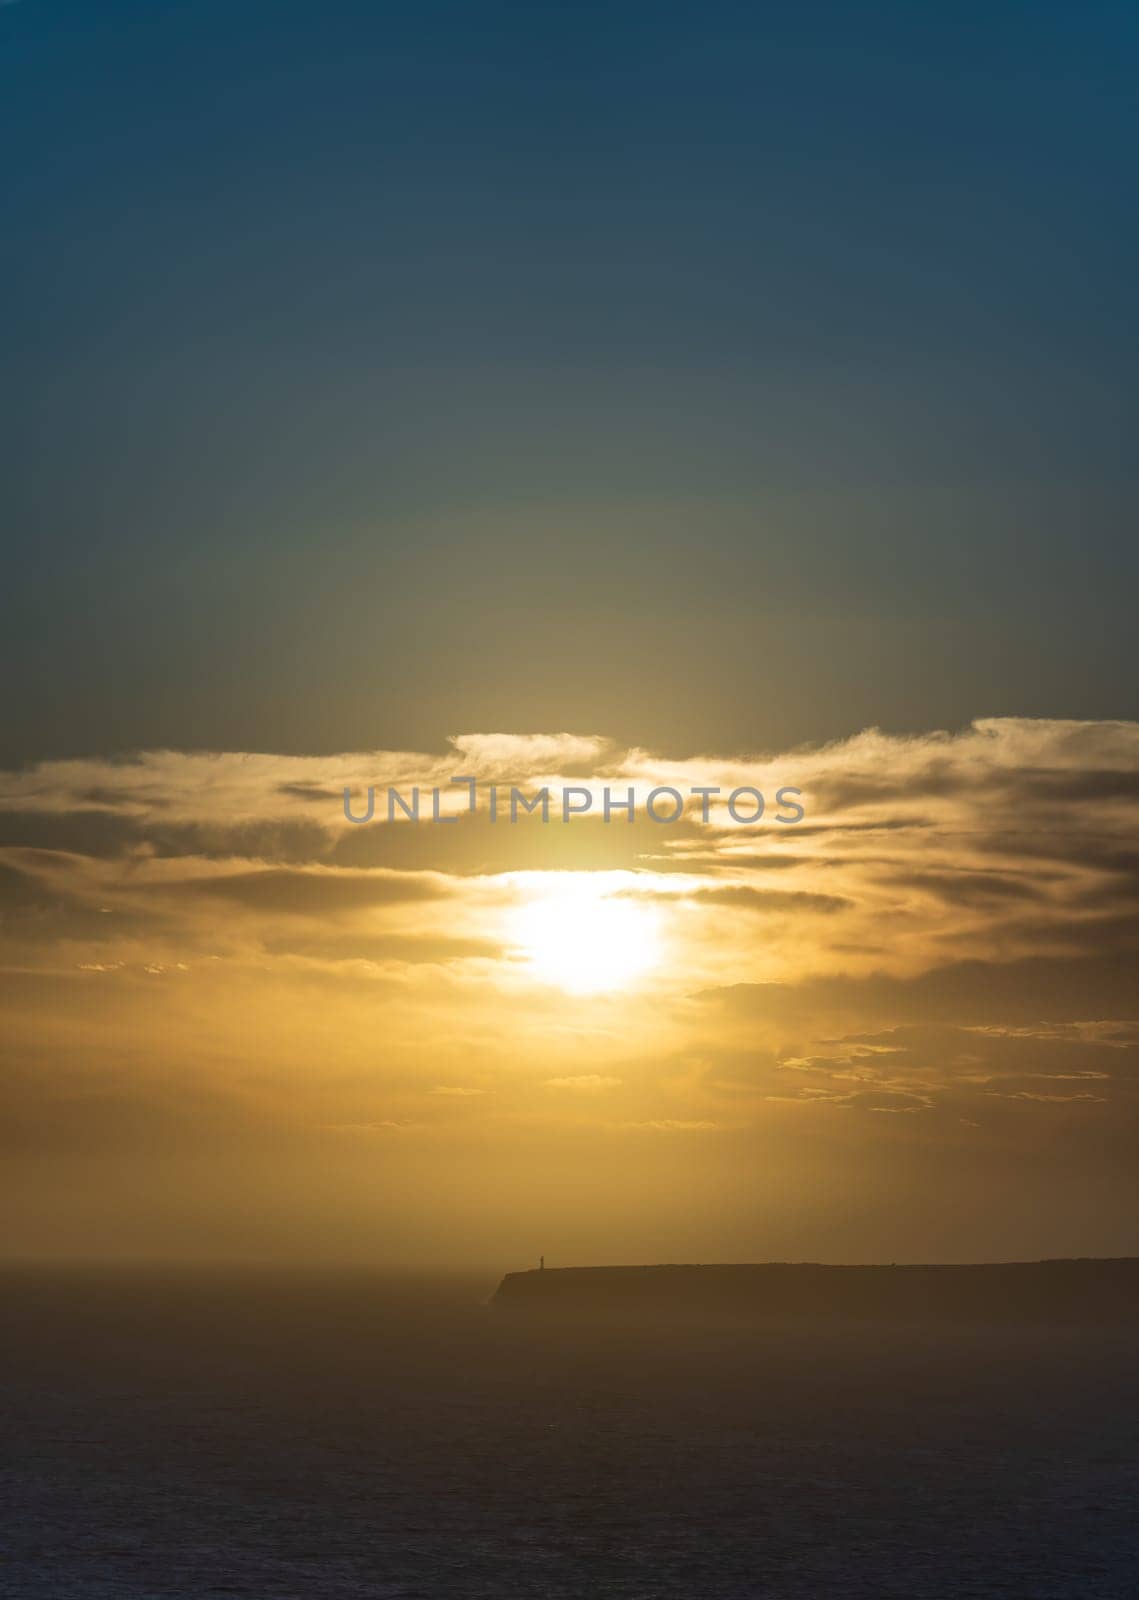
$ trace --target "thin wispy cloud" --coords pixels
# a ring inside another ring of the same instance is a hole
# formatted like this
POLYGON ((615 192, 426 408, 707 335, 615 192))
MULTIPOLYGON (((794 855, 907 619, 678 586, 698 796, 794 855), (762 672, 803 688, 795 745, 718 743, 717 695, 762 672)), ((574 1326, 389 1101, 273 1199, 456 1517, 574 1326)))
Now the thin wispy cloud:
POLYGON ((1139 853, 1139 725, 989 719, 958 732, 899 738, 878 732, 742 761, 712 755, 676 762, 590 735, 458 736, 445 753, 381 751, 325 757, 150 751, 130 759, 53 761, 5 775, 0 786, 0 975, 13 1061, 0 1085, 9 1137, 45 1158, 76 1139, 90 1155, 182 1143, 294 1149, 301 1170, 319 1171, 332 1143, 347 1163, 413 1161, 442 1195, 454 1163, 495 1188, 499 1158, 540 1184, 550 1163, 582 1161, 588 1137, 638 1163, 707 1162, 732 1183, 822 1139, 838 1169, 866 1160, 866 1141, 913 1147, 915 1163, 988 1161, 998 1176, 1057 1148, 1091 1175, 1129 1172, 1139 1157, 1139 853), (482 782, 743 786, 795 782, 807 808, 802 826, 740 828, 719 811, 669 827, 588 819, 512 828, 466 813, 457 825, 344 822, 344 784, 432 785, 476 770, 482 782), (651 919, 655 952, 626 986, 585 998, 556 979, 621 961, 643 918, 651 919), (579 906, 581 885, 619 909, 606 945, 579 906), (522 931, 540 906, 536 953, 522 931))

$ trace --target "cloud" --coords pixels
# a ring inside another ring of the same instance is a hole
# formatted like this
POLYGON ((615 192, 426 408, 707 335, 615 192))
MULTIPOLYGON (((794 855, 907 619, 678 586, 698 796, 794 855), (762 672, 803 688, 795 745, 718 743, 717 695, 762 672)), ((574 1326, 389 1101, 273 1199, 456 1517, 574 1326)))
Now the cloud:
POLYGON ((463 771, 507 782, 516 781, 545 773, 596 773, 616 749, 610 740, 595 736, 578 736, 567 733, 519 735, 496 733, 474 733, 453 736, 450 741, 456 753, 464 762, 463 771))
POLYGON ((662 1132, 706 1131, 717 1129, 718 1124, 709 1120, 690 1120, 671 1118, 663 1118, 629 1122, 623 1125, 632 1129, 662 1132))
POLYGON ((10 1048, 29 1068, 13 1081, 13 1120, 31 1147, 66 1125, 53 1091, 73 1106, 94 1105, 89 1138, 119 1142, 158 1124, 176 1141, 190 1121, 186 1084, 212 1084, 204 1126, 276 1129, 285 1107, 300 1131, 407 1131, 397 1144, 479 1137, 606 1129, 649 1148, 639 1134, 719 1131, 717 1157, 738 1139, 785 1138, 798 1157, 851 1140, 910 1141, 936 1153, 959 1138, 1005 1162, 1080 1140, 1092 1176, 1097 1140, 1112 1171, 1139 1156, 1139 724, 987 719, 958 732, 897 737, 870 729, 849 739, 744 760, 711 754, 679 761, 592 735, 462 733, 442 752, 373 751, 321 757, 155 751, 130 757, 41 763, 0 781, 0 976, 10 1048), (716 803, 707 822, 493 826, 451 789, 458 825, 344 823, 343 787, 440 785, 465 772, 485 782, 575 782, 629 786, 802 788, 807 821, 738 828, 716 803), (661 960, 637 990, 584 1000, 534 982, 514 925, 518 908, 583 868, 606 893, 635 899, 659 925, 661 960), (69 1062, 91 1063, 91 1083, 72 1081, 69 1062))
POLYGON ((850 901, 842 896, 754 888, 746 885, 731 885, 696 890, 693 898, 703 904, 771 914, 786 914, 808 912, 827 913, 842 910, 850 905, 850 901))
POLYGON ((255 911, 291 915, 320 916, 442 896, 448 892, 447 881, 440 877, 383 871, 349 872, 323 868, 301 869, 259 869, 170 880, 164 884, 164 893, 187 892, 221 897, 255 911))
POLYGON ((506 915, 539 872, 619 868, 628 892, 657 907, 672 936, 676 995, 703 996, 731 1019, 821 1011, 847 1029, 860 1018, 929 1019, 1008 1027, 1127 1016, 1139 946, 1139 723, 985 719, 960 732, 897 737, 871 729, 848 739, 743 761, 711 755, 674 761, 594 735, 459 733, 446 752, 377 751, 320 757, 154 751, 126 758, 46 762, 5 776, 0 792, 7 848, 0 852, 0 942, 11 959, 47 961, 66 950, 69 967, 199 960, 206 953, 258 964, 293 961, 392 976, 418 965, 513 982, 506 915), (706 826, 690 817, 682 826, 490 825, 484 813, 468 816, 463 788, 448 790, 459 825, 345 823, 340 802, 345 785, 445 786, 464 770, 487 780, 558 783, 586 771, 597 783, 720 787, 706 826), (787 782, 803 791, 807 822, 735 827, 721 804, 733 786, 755 786, 768 795, 787 782))
POLYGON ((990 1089, 989 1093, 1006 1099, 1027 1101, 1045 1104, 1068 1104, 1080 1102, 1105 1103, 1107 1097, 1089 1093, 1057 1094, 1023 1091, 1006 1092, 990 1089))
POLYGON ((409 1124, 389 1119, 365 1122, 330 1124, 324 1124, 323 1128, 327 1131, 339 1134, 356 1135, 365 1135, 407 1128, 409 1124))
POLYGON ((588 1094, 596 1093, 618 1087, 622 1082, 621 1078, 592 1073, 571 1076, 547 1078, 543 1081, 547 1087, 588 1094))

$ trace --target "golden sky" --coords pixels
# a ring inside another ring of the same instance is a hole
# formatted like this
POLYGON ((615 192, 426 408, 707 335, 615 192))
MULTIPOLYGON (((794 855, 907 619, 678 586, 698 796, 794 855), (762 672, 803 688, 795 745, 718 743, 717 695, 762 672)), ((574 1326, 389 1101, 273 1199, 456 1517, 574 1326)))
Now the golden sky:
POLYGON ((51 761, 5 775, 0 936, 5 992, 5 1252, 12 1255, 285 1257, 487 1265, 656 1259, 952 1259, 1134 1251, 1139 873, 1139 724, 989 718, 955 735, 857 737, 747 760, 706 755, 681 762, 571 734, 458 736, 444 753, 375 751, 331 757, 153 752, 130 759, 51 761), (804 821, 734 825, 720 802, 677 823, 490 821, 448 789, 449 823, 346 823, 342 791, 440 785, 461 772, 489 784, 634 788, 711 786, 801 789, 804 821))
POLYGON ((1135 1067, 1139 949, 1136 390, 1136 31, 1131 7, 1101 7, 445 7, 0 0, 0 96, 11 163, 0 266, 4 422, 0 429, 0 978, 0 1130, 6 1255, 293 1257, 438 1264, 729 1258, 936 1259, 1137 1251, 1135 1067), (460 773, 490 785, 762 788, 771 810, 755 828, 729 818, 493 824, 450 789, 446 822, 346 823, 342 791, 442 785, 460 773), (779 786, 802 789, 802 824, 774 820, 779 786))

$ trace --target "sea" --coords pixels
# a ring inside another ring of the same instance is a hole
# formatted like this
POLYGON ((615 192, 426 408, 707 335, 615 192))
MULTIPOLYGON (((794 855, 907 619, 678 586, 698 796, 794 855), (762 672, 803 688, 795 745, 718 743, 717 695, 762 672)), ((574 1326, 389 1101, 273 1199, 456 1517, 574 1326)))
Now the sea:
POLYGON ((1006 1597, 1010 1600, 1129 1600, 1139 1595, 1139 1374, 1132 1332, 849 1324, 542 1322, 488 1306, 494 1274, 398 1277, 360 1270, 18 1268, 0 1273, 3 1333, 0 1595, 16 1600, 201 1600, 219 1595, 274 1600, 669 1600, 894 1600, 1006 1597))

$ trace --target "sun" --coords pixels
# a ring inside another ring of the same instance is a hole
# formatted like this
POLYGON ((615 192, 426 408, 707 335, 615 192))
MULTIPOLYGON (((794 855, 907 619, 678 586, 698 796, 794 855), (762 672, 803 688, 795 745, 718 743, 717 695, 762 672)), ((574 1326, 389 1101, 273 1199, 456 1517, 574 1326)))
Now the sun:
POLYGON ((660 950, 659 915, 655 909, 630 898, 618 896, 609 881, 591 882, 592 874, 572 875, 538 891, 533 899, 514 913, 511 932, 534 977, 574 994, 596 994, 626 989, 658 963, 660 950))

